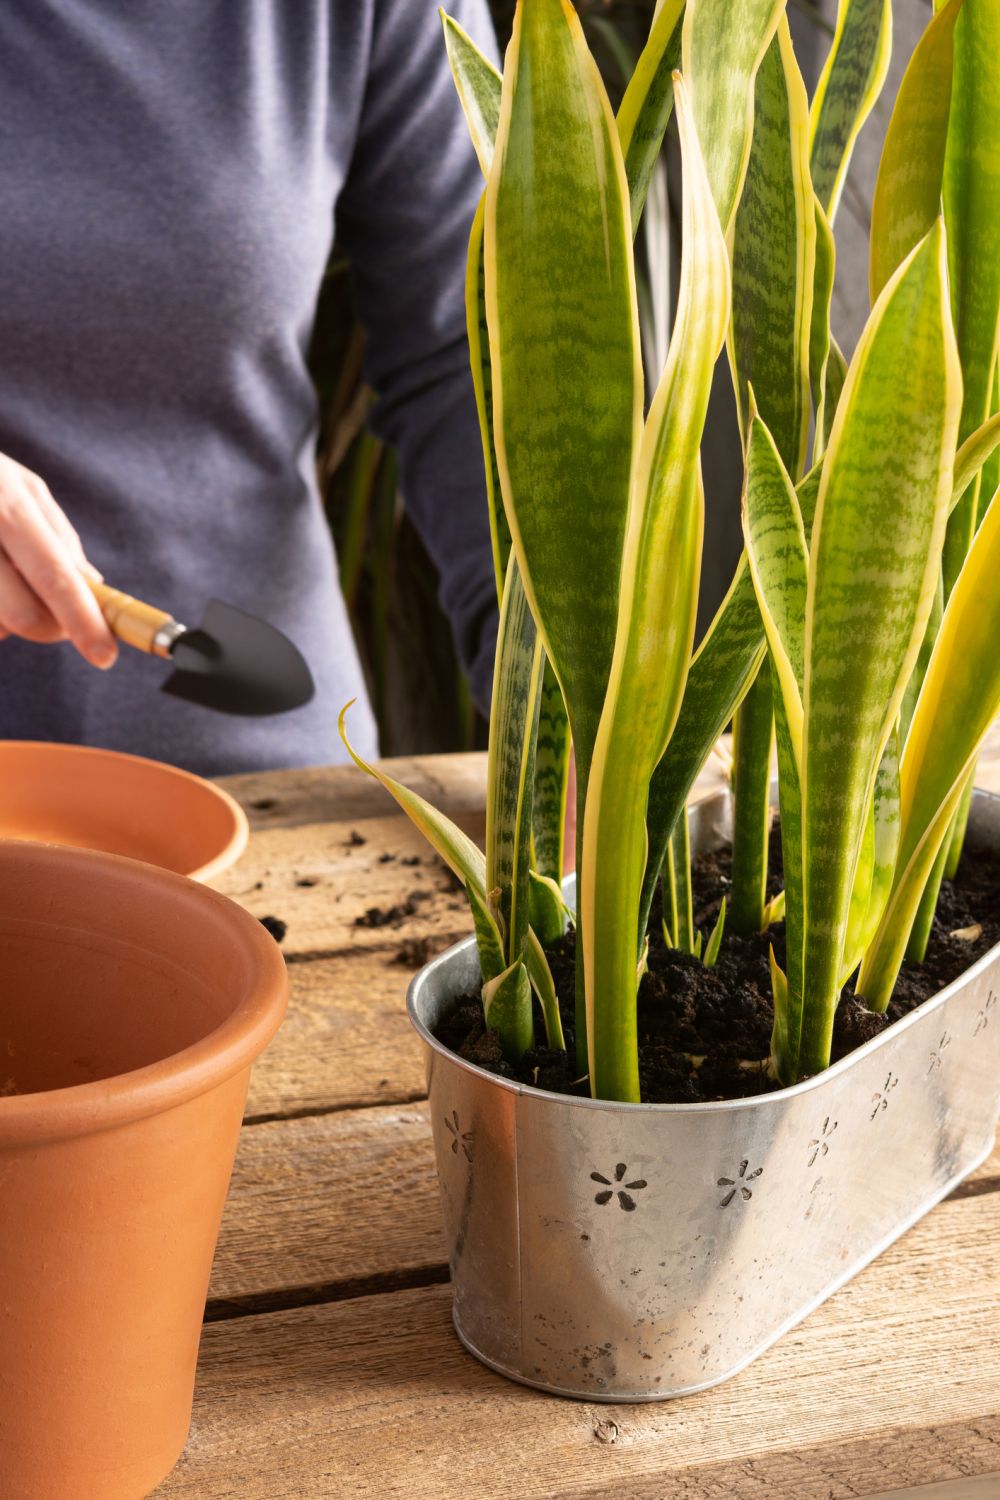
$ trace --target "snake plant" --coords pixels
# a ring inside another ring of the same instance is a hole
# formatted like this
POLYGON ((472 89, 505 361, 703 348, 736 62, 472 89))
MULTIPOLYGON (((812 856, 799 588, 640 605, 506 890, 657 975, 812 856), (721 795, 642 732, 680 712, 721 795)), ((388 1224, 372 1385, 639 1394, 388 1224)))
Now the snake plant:
POLYGON ((842 0, 828 59, 811 102, 794 54, 783 0, 661 0, 616 118, 569 0, 519 0, 502 78, 452 20, 443 21, 452 69, 486 181, 471 239, 466 299, 502 620, 494 691, 485 854, 432 808, 370 765, 467 886, 479 944, 486 1015, 512 1061, 533 1044, 536 1013, 552 1047, 563 1042, 545 949, 566 921, 558 887, 569 736, 577 764, 577 1054, 594 1097, 639 1100, 637 995, 655 886, 663 873, 667 937, 694 953, 698 945, 683 892, 687 796, 721 732, 744 705, 736 739, 747 819, 739 926, 786 920, 785 967, 773 959, 772 1077, 787 1085, 829 1064, 834 1013, 844 984, 881 1011, 952 843, 978 748, 1000 705, 1000 499, 981 492, 1000 446, 996 401, 1000 282, 1000 105, 998 0, 949 0, 938 8, 910 63, 892 116, 879 175, 871 240, 872 315, 849 362, 830 328, 835 216, 852 148, 885 80, 891 36, 889 0, 842 0), (726 347, 745 451, 742 558, 727 596, 696 650, 693 638, 704 512, 700 453, 713 368, 726 347), (667 356, 654 383, 644 376, 633 243, 668 126, 679 138, 683 180, 680 284, 667 356), (772 728, 777 751, 785 891, 765 906, 762 873, 772 728))

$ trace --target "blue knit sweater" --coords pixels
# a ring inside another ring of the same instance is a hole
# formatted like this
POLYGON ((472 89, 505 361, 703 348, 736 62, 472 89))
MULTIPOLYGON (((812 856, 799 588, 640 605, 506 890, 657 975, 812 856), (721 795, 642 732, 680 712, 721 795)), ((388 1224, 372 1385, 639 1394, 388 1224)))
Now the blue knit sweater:
MULTIPOLYGON (((107 675, 88 668, 70 647, 0 642, 0 736, 86 742, 160 757, 206 773, 328 762, 342 758, 335 718, 348 697, 361 696, 351 724, 359 747, 372 752, 376 741, 313 474, 318 407, 306 363, 319 287, 335 232, 353 260, 360 313, 368 334, 368 378, 379 394, 372 425, 400 451, 405 502, 442 575, 441 596, 480 698, 488 689, 495 608, 479 442, 465 346, 463 286, 467 234, 482 185, 449 75, 433 0, 7 0, 0 10, 0 449, 39 473, 79 530, 91 558, 113 584, 163 606, 192 624, 211 595, 271 618, 304 649, 318 685, 314 703, 287 716, 261 720, 225 719, 157 692, 163 669, 127 650, 107 675)), ((494 45, 484 0, 451 0, 449 7, 483 47, 494 45)))

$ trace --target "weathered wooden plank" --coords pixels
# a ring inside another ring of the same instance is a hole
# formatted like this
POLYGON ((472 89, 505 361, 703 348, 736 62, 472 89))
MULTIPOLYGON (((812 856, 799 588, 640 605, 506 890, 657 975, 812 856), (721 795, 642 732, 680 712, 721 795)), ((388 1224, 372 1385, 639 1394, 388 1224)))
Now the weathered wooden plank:
POLYGON ((248 1119, 411 1100, 425 1092, 425 1071, 420 1046, 405 1013, 405 988, 416 967, 394 961, 399 953, 391 950, 360 951, 348 957, 290 964, 290 1006, 284 1024, 253 1070, 247 1107, 248 1119))
POLYGON ((245 1297, 275 1289, 356 1281, 443 1264, 445 1259, 427 1106, 423 1103, 410 1106, 359 1110, 248 1127, 243 1132, 213 1271, 210 1299, 245 1297))
MULTIPOLYGON (((352 821, 382 817, 392 802, 382 787, 351 764, 237 775, 219 779, 221 784, 245 806, 253 831, 320 823, 351 826, 352 821)), ((486 756, 480 752, 466 754, 434 755, 388 759, 382 762, 387 772, 453 817, 482 815, 485 804, 486 780, 486 756)))
MULTIPOLYGON (((1000 1193, 944 1204, 807 1320, 736 1378, 711 1391, 673 1403, 609 1407, 548 1398, 506 1383, 463 1354, 451 1330, 448 1288, 428 1288, 213 1324, 205 1332, 193 1439, 186 1458, 159 1495, 304 1500, 342 1494, 364 1497, 420 1496, 422 1500, 463 1500, 478 1493, 503 1498, 649 1494, 648 1481, 703 1467, 732 1474, 728 1495, 748 1495, 747 1467, 775 1454, 804 1454, 832 1443, 881 1443, 887 1431, 962 1424, 971 1434, 993 1414, 1000 1377, 1000 1342, 996 1337, 1000 1263, 984 1250, 1000 1235, 1000 1193), (601 1442, 598 1426, 613 1421, 616 1442, 601 1442)), ((803 1482, 795 1500, 821 1492, 803 1482)), ((882 1488, 896 1476, 886 1468, 882 1488)))
MULTIPOLYGON (((748 1460, 735 1471, 731 1464, 705 1466, 647 1481, 628 1482, 620 1493, 627 1500, 998 1500, 1000 1485, 988 1472, 989 1465, 1000 1462, 1000 1418, 990 1417, 972 1424, 961 1423, 924 1429, 897 1429, 869 1436, 860 1442, 829 1445, 788 1453, 770 1453, 748 1460), (896 1481, 907 1484, 907 1490, 870 1492, 869 1487, 896 1481), (943 1475, 949 1476, 941 1486, 933 1482, 943 1475)), ((601 1487, 587 1486, 560 1495, 559 1500, 602 1500, 608 1491, 601 1487)))
MULTIPOLYGON (((281 948, 287 959, 438 941, 471 930, 466 898, 449 872, 407 820, 383 809, 380 818, 356 819, 344 824, 307 824, 256 831, 242 860, 215 882, 217 888, 259 917, 274 916, 287 925, 281 948)), ((467 831, 481 838, 482 815, 463 819, 467 831)))
MULTIPOLYGON (((251 1126, 243 1131, 213 1273, 210 1299, 248 1299, 283 1289, 316 1287, 318 1296, 331 1296, 337 1286, 395 1276, 399 1281, 445 1262, 429 1117, 426 1102, 402 1107, 373 1108, 251 1126)), ((995 1190, 1000 1179, 1000 1145, 959 1191, 962 1201, 978 1196, 976 1188, 995 1190)))

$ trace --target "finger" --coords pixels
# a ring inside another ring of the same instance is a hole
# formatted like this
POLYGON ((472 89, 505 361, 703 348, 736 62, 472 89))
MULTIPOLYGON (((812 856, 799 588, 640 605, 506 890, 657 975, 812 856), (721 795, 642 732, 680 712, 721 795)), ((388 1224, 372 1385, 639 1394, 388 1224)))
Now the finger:
POLYGON ((12 495, 5 495, 0 513, 0 537, 8 558, 26 583, 58 623, 65 635, 88 661, 101 668, 111 667, 117 656, 117 646, 97 603, 80 575, 77 560, 51 525, 26 488, 12 495))
POLYGON ((7 557, 0 552, 0 625, 5 636, 13 634, 34 642, 49 643, 64 639, 65 633, 60 624, 24 580, 7 557))
POLYGON ((46 519, 56 533, 65 543, 76 562, 79 569, 96 581, 102 581, 102 575, 87 560, 80 536, 63 509, 56 501, 44 481, 38 475, 30 474, 26 480, 29 489, 46 519))

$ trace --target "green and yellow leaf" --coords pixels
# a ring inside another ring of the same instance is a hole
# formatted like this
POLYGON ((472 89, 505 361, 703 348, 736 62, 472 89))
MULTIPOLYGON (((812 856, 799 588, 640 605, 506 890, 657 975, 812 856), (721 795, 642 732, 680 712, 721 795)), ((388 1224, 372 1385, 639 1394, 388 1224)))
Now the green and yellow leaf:
MULTIPOLYGON (((947 228, 952 306, 964 384, 964 393, 959 438, 963 442, 990 417, 1000 329, 1000 113, 1000 90, 997 71, 1000 54, 1000 9, 995 0, 966 0, 954 27, 954 77, 944 176, 944 211, 947 228)), ((949 522, 944 564, 945 595, 947 599, 963 563, 978 521, 980 486, 976 481, 966 489, 949 522)))
POLYGON ((868 807, 882 755, 918 654, 932 607, 952 486, 952 472, 961 396, 961 381, 947 300, 946 246, 940 220, 886 286, 870 318, 851 365, 826 454, 812 537, 807 605, 802 772, 803 826, 804 991, 800 1071, 811 1074, 827 1065, 851 898, 863 830, 856 811, 868 807))
POLYGON ((870 246, 870 291, 873 304, 896 268, 927 233, 941 212, 942 189, 952 92, 954 27, 964 0, 950 0, 931 21, 914 51, 900 85, 885 139, 873 201, 870 246))
POLYGON ((496 892, 508 964, 521 957, 529 923, 529 880, 535 752, 545 657, 521 582, 519 566, 514 558, 509 566, 500 617, 490 724, 487 801, 486 891, 496 892))
POLYGON ((816 263, 816 218, 809 169, 807 94, 795 58, 787 19, 783 18, 757 72, 752 146, 744 186, 732 229, 733 309, 729 346, 741 426, 745 442, 752 386, 758 407, 790 475, 798 480, 805 466, 810 417, 810 334, 816 263))
POLYGON ((996 647, 1000 625, 1000 592, 995 584, 1000 572, 1000 505, 994 496, 946 608, 904 750, 900 772, 901 836, 892 894, 859 976, 858 991, 872 1008, 883 1011, 888 1004, 918 906, 983 739, 1000 709, 1000 654, 996 647))
POLYGON ((586 989, 591 1088, 596 1098, 638 1099, 635 981, 640 888, 646 863, 645 803, 650 777, 670 738, 683 695, 692 645, 703 519, 699 450, 714 366, 728 324, 730 287, 728 256, 681 77, 675 76, 675 99, 684 166, 683 253, 677 313, 667 362, 643 433, 621 573, 621 594, 613 663, 595 750, 591 787, 585 810, 579 908, 586 989))
POLYGON ((892 44, 892 17, 890 0, 839 0, 835 35, 811 106, 811 166, 813 183, 820 202, 831 223, 834 219, 855 142, 879 95, 889 67, 892 44))
POLYGON ((495 141, 499 122, 502 82, 500 73, 482 53, 460 25, 443 11, 439 10, 443 26, 448 59, 470 134, 484 177, 488 177, 492 165, 495 141))
POLYGON ((471 882, 484 903, 487 895, 485 855, 461 829, 424 799, 387 774, 378 764, 366 761, 354 750, 347 736, 345 725, 346 716, 356 700, 352 699, 342 710, 339 717, 339 732, 344 745, 355 764, 384 787, 464 886, 471 882))
POLYGON ((504 505, 528 600, 567 702, 583 792, 614 650, 620 568, 633 466, 641 430, 643 386, 631 243, 631 213, 617 129, 576 15, 559 0, 537 0, 518 9, 505 67, 496 151, 487 189, 485 233, 486 299, 493 381, 494 436, 504 505))
POLYGON ((647 40, 621 102, 617 118, 620 140, 629 184, 633 233, 637 232, 652 177, 673 108, 673 73, 680 64, 684 0, 666 0, 658 9, 647 40))
POLYGON ((682 69, 690 95, 694 121, 720 222, 727 235, 741 194, 751 148, 756 74, 785 11, 785 0, 745 0, 738 6, 730 0, 687 0, 682 29, 682 69))

